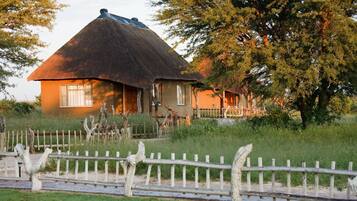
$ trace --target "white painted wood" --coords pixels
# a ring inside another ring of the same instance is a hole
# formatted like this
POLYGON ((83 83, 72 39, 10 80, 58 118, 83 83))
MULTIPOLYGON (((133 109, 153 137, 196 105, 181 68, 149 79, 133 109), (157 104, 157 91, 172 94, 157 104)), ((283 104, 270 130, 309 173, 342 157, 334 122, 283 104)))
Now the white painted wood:
MULTIPOLYGON (((66 178, 69 178, 69 159, 66 159, 66 178)), ((69 156, 70 152, 68 150, 67 152, 67 156, 69 156)))
MULTIPOLYGON (((272 192, 275 192, 275 184, 276 186, 275 182, 276 178, 275 179, 276 175, 275 171, 272 171, 272 177, 271 178, 272 182, 271 180, 272 184, 272 192)), ((276 161, 273 157, 272 162, 272 167, 275 167, 276 165, 276 161)))
MULTIPOLYGON (((186 168, 185 164, 182 168, 182 173, 183 181, 182 186, 185 187, 186 187, 186 168)), ((186 160, 186 153, 183 153, 183 160, 186 160)))
MULTIPOLYGON (((84 180, 88 180, 88 160, 85 160, 85 169, 84 176, 84 180)), ((87 151, 85 151, 85 156, 88 157, 89 156, 89 152, 87 151)))
MULTIPOLYGON (((161 184, 161 169, 160 165, 157 165, 157 182, 160 187, 161 184)), ((157 153, 157 159, 160 160, 161 160, 161 153, 159 153, 161 152, 157 153)))
MULTIPOLYGON (((56 170, 56 176, 60 176, 60 163, 61 159, 59 157, 56 162, 57 165, 56 170)), ((58 155, 61 155, 61 150, 58 150, 58 155)))
MULTIPOLYGON (((119 160, 116 160, 115 164, 116 164, 115 180, 115 182, 119 182, 119 175, 120 171, 119 173, 120 167, 119 160)), ((120 152, 116 152, 116 157, 119 158, 120 158, 120 152)))
MULTIPOLYGON (((319 174, 317 173, 315 173, 315 196, 318 197, 319 195, 319 174)), ((316 169, 320 168, 319 167, 319 161, 316 161, 315 166, 316 169)))
MULTIPOLYGON (((303 172, 303 195, 307 195, 307 173, 305 172, 303 172)), ((306 168, 306 162, 303 162, 302 164, 302 168, 306 168)))
MULTIPOLYGON (((78 159, 76 159, 75 162, 75 179, 78 179, 78 170, 79 166, 78 159)), ((76 156, 79 156, 79 151, 77 151, 76 154, 76 156)))
POLYGON ((53 145, 52 138, 52 130, 50 133, 50 147, 52 150, 53 145))
MULTIPOLYGON (((290 194, 291 192, 291 173, 289 170, 287 173, 287 193, 290 194)), ((287 167, 290 168, 291 167, 291 163, 290 160, 287 160, 287 167)))
POLYGON ((68 149, 70 152, 71 144, 71 133, 69 129, 68 132, 68 143, 67 141, 68 145, 68 149))
MULTIPOLYGON (((104 180, 106 182, 108 182, 108 165, 109 161, 107 160, 105 160, 104 164, 105 168, 104 166, 105 170, 103 171, 105 171, 104 180)), ((109 157, 109 151, 106 151, 105 154, 106 157, 109 157)))
MULTIPOLYGON (((145 185, 148 185, 150 181, 151 172, 152 166, 152 164, 149 164, 148 166, 146 178, 145 185)), ((154 153, 151 153, 150 155, 150 159, 154 159, 154 153)))
MULTIPOLYGON (((348 164, 348 171, 353 171, 353 162, 350 161, 348 164)), ((347 189, 347 199, 350 199, 351 195, 351 189, 349 186, 347 189)), ((347 182, 348 184, 348 181, 347 182)))
MULTIPOLYGON (((223 190, 224 184, 224 171, 222 168, 220 171, 220 190, 223 190)), ((224 156, 220 156, 220 164, 222 164, 223 166, 224 162, 224 156)))
MULTIPOLYGON (((264 183, 264 180, 263 171, 259 171, 259 192, 264 192, 264 185, 263 187, 264 183)), ((260 156, 258 159, 258 167, 260 168, 264 167, 263 166, 262 158, 260 156)))
MULTIPOLYGON (((208 167, 206 170, 206 188, 209 189, 211 188, 211 184, 209 183, 211 183, 210 178, 210 170, 208 167)), ((209 155, 206 155, 205 158, 205 162, 207 163, 211 162, 209 160, 209 155)))
POLYGON ((7 160, 4 160, 4 176, 7 177, 8 175, 8 165, 7 160))
MULTIPOLYGON (((247 171, 247 179, 246 177, 247 181, 247 190, 250 191, 251 191, 251 172, 249 171, 247 171)), ((250 157, 247 157, 246 161, 246 165, 249 169, 251 166, 251 164, 250 157)))
MULTIPOLYGON (((175 185, 175 165, 171 165, 171 171, 170 173, 171 177, 170 182, 171 180, 171 187, 174 187, 175 185)), ((175 153, 171 153, 171 160, 174 161, 175 159, 175 153)))
MULTIPOLYGON (((30 147, 28 145, 28 132, 26 129, 25 134, 25 140, 26 148, 30 147)), ((32 137, 32 139, 33 139, 33 138, 32 137)))
MULTIPOLYGON (((334 197, 334 175, 330 175, 330 184, 329 193, 329 197, 332 198, 334 197)), ((331 164, 331 170, 335 170, 335 167, 336 165, 335 161, 332 161, 331 164)))
MULTIPOLYGON (((40 150, 40 143, 39 136, 40 138, 39 134, 40 136, 39 130, 36 131, 37 137, 37 149, 40 150)), ((12 145, 12 147, 13 147, 13 146, 12 145)))
MULTIPOLYGON (((194 181, 195 185, 194 186, 196 187, 194 188, 199 188, 198 179, 198 167, 195 167, 195 171, 194 169, 195 173, 195 183, 194 181)), ((198 162, 198 156, 196 153, 194 156, 194 161, 197 162, 198 162)))
POLYGON ((57 146, 55 147, 59 150, 60 149, 59 144, 59 137, 58 133, 59 135, 58 130, 56 130, 56 144, 57 146))
POLYGON ((65 141, 64 130, 62 130, 62 149, 64 149, 65 145, 65 141))
POLYGON ((73 133, 74 133, 74 146, 78 145, 77 144, 77 140, 76 131, 75 129, 73 133))
MULTIPOLYGON (((93 180, 98 181, 98 160, 95 160, 94 163, 94 169, 95 179, 93 180)), ((95 157, 98 157, 98 151, 95 151, 95 157)))

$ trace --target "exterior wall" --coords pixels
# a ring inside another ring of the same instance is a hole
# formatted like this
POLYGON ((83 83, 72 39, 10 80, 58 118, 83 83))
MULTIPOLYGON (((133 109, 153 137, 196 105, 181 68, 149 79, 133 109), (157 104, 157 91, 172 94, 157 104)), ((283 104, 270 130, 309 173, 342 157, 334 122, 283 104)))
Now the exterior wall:
POLYGON ((124 90, 125 88, 124 97, 125 102, 124 111, 127 112, 132 113, 136 113, 137 111, 137 88, 126 85, 125 84, 124 90))
MULTIPOLYGON (((84 116, 97 113, 104 102, 106 103, 108 112, 112 112, 112 104, 114 107, 116 113, 122 113, 123 111, 131 113, 137 112, 137 98, 138 88, 133 87, 126 85, 123 88, 123 84, 100 80, 90 79, 84 80, 65 80, 41 81, 41 102, 42 112, 46 115, 80 116, 84 116), (60 107, 60 86, 72 84, 87 84, 90 83, 92 87, 92 93, 93 105, 90 107, 60 107)), ((187 114, 192 115, 192 92, 190 83, 177 81, 159 81, 162 85, 161 96, 162 94, 161 104, 158 109, 158 114, 161 116, 165 116, 168 112, 165 106, 171 108, 178 113, 179 116, 184 116, 187 114), (185 88, 185 105, 177 105, 177 84, 184 84, 185 88)), ((142 96, 142 108, 144 113, 150 113, 154 114, 155 109, 151 102, 151 89, 144 89, 142 96)))
MULTIPOLYGON (((183 117, 187 115, 187 114, 191 116, 193 114, 192 107, 192 88, 189 82, 178 81, 164 80, 160 80, 155 83, 161 83, 161 103, 158 109, 158 116, 166 116, 168 113, 167 106, 177 112, 179 116, 183 117), (177 84, 183 84, 185 87, 185 105, 177 105, 177 84)), ((154 105, 152 105, 151 94, 151 89, 145 89, 143 92, 143 111, 147 113, 154 115, 155 111, 154 105)))
MULTIPOLYGON (((213 90, 206 90, 202 91, 198 91, 197 95, 198 99, 198 107, 201 108, 220 108, 221 106, 221 101, 220 97, 213 92, 213 90)), ((238 106, 239 100, 239 95, 229 92, 226 91, 225 94, 224 106, 238 106)), ((196 101, 193 95, 192 96, 192 107, 195 108, 196 106, 196 101)))
MULTIPOLYGON (((202 91, 198 91, 197 93, 198 103, 199 108, 219 108, 220 106, 221 99, 212 91, 214 90, 206 90, 202 91)), ((192 107, 195 108, 196 106, 196 101, 193 95, 192 103, 192 107)))
POLYGON ((67 80, 45 81, 41 81, 41 104, 42 112, 47 115, 53 115, 76 116, 84 116, 90 114, 97 113, 104 102, 107 104, 109 112, 111 110, 111 105, 114 105, 116 112, 122 112, 122 102, 120 98, 122 95, 122 84, 115 84, 112 82, 97 80, 87 80, 67 80), (64 85, 73 84, 87 84, 90 83, 92 87, 92 91, 93 105, 90 107, 60 107, 60 86, 64 85))

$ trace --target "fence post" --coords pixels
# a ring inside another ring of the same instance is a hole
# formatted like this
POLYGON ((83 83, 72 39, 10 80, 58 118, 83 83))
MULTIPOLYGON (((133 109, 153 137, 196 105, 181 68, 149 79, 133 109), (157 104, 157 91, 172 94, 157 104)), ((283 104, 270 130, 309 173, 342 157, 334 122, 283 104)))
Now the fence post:
POLYGON ((239 149, 236 153, 233 161, 231 173, 231 185, 232 197, 232 201, 242 201, 242 199, 240 195, 241 185, 241 179, 243 166, 245 162, 247 157, 252 150, 253 147, 252 144, 248 144, 248 145, 241 147, 239 149))
POLYGON ((0 116, 0 151, 7 151, 5 150, 6 144, 6 136, 5 127, 6 129, 5 122, 5 117, 0 116))
POLYGON ((138 150, 136 154, 134 155, 129 155, 126 160, 125 162, 125 166, 129 169, 128 170, 125 180, 124 191, 124 195, 130 197, 132 197, 132 187, 136 169, 136 166, 137 164, 145 159, 145 148, 144 144, 140 141, 138 146, 138 150))

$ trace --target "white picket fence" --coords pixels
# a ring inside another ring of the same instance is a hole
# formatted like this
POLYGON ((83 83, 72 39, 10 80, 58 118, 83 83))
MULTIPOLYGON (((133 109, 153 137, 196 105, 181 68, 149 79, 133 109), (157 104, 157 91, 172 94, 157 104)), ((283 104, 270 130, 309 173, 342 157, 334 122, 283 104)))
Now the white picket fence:
MULTIPOLYGON (((180 159, 177 154, 171 153, 171 158, 162 158, 161 153, 151 154, 137 165, 145 165, 145 174, 139 169, 135 175, 135 181, 131 187, 136 195, 144 195, 146 191, 149 195, 196 199, 200 198, 207 199, 229 199, 232 194, 232 181, 230 177, 233 167, 231 163, 226 163, 224 156, 219 157, 219 163, 211 162, 212 158, 208 155, 204 155, 204 160, 199 160, 199 155, 188 156, 185 152, 180 159), (187 160, 192 156, 193 160, 187 160)), ((327 168, 320 167, 320 163, 317 160, 314 167, 308 167, 304 161, 300 167, 293 167, 290 160, 286 161, 286 166, 276 166, 276 160, 272 159, 271 164, 264 166, 262 158, 258 158, 257 166, 253 166, 250 158, 248 157, 242 170, 244 174, 240 191, 240 195, 279 198, 290 200, 357 200, 356 194, 351 192, 350 188, 337 189, 335 185, 336 176, 348 183, 346 178, 357 177, 357 171, 353 171, 353 165, 351 161, 346 170, 336 170, 336 162, 331 162, 331 167, 327 168), (329 176, 329 187, 320 185, 320 178, 329 176), (302 184, 298 185, 292 183, 292 176, 300 175, 302 184), (286 183, 279 183, 277 177, 284 174, 286 178, 286 183), (313 175, 313 182, 309 183, 308 176, 313 175), (266 181, 265 173, 270 175, 270 181, 266 181), (258 176, 257 181, 252 179, 254 174, 258 176)), ((52 160, 52 167, 55 167, 55 171, 42 173, 41 180, 51 182, 65 182, 73 188, 80 184, 123 188, 126 184, 128 169, 124 165, 127 159, 121 152, 111 153, 107 150, 101 157, 98 151, 90 154, 87 150, 84 154, 59 151, 48 156, 52 160)), ((1 181, 12 180, 23 180, 18 169, 22 166, 15 163, 13 168, 0 166, 1 181)), ((5 156, 15 157, 13 153, 0 153, 0 157, 5 156)))
POLYGON ((194 108, 193 111, 194 116, 198 118, 239 118, 253 116, 258 116, 264 114, 264 109, 258 108, 253 108, 251 109, 247 108, 243 108, 235 106, 228 106, 225 108, 219 108, 215 107, 209 108, 194 108))
MULTIPOLYGON (((35 130, 33 134, 27 130, 16 130, 8 131, 4 133, 0 133, 0 135, 5 135, 5 137, 0 139, 5 141, 4 146, 1 151, 12 151, 15 145, 20 143, 26 147, 33 146, 34 149, 38 151, 48 148, 59 150, 70 150, 77 146, 81 146, 86 144, 85 140, 86 136, 85 131, 79 130, 57 130, 53 131, 39 130, 35 130)), ((159 132, 157 125, 148 125, 144 124, 142 125, 133 125, 129 127, 130 131, 129 137, 133 139, 145 139, 162 138, 167 137, 170 132, 171 132, 170 128, 159 132)), ((95 132, 90 142, 92 144, 98 143, 102 143, 102 144, 119 142, 124 136, 120 134, 113 132, 105 133, 99 133, 95 132)))

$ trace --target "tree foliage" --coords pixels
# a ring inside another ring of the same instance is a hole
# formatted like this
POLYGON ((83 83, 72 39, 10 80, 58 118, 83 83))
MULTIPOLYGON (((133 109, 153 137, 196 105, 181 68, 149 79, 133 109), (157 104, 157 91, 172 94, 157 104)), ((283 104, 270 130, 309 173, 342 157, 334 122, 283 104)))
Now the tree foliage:
POLYGON ((7 81, 8 78, 14 76, 18 76, 23 72, 25 67, 33 66, 38 60, 36 53, 37 48, 45 46, 43 44, 35 32, 35 28, 42 27, 50 29, 52 27, 56 12, 64 6, 53 0, 1 0, 0 3, 0 92, 4 92, 6 87, 11 86, 7 81))
POLYGON ((159 7, 155 19, 168 27, 169 37, 176 37, 180 39, 178 43, 187 42, 187 55, 194 55, 193 69, 200 71, 204 69, 207 74, 207 81, 224 88, 239 87, 246 87, 257 94, 267 97, 282 97, 290 107, 300 111, 304 126, 315 120, 323 123, 329 115, 328 105, 333 97, 350 95, 356 92, 356 77, 357 25, 353 17, 356 13, 356 3, 351 0, 269 0, 257 1, 235 0, 154 0, 153 5, 159 7))

